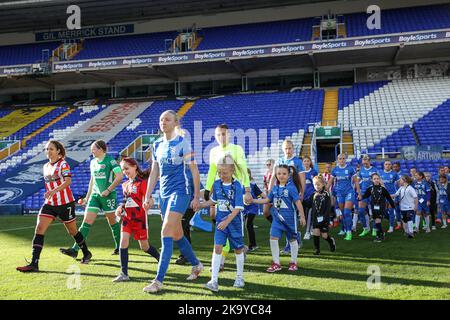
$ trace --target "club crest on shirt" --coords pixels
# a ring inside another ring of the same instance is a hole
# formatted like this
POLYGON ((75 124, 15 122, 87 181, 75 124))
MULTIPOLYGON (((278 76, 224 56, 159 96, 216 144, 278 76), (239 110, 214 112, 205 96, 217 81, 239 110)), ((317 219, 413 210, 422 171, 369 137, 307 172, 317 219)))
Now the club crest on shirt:
POLYGON ((45 182, 49 182, 59 180, 59 177, 57 173, 52 174, 54 175, 50 175, 44 176, 44 180, 45 182))

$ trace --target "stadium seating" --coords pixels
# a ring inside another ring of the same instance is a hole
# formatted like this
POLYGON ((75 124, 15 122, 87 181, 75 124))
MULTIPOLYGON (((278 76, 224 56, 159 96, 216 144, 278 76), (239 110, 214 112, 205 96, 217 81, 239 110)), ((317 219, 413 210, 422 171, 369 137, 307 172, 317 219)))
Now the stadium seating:
POLYGON ((450 27, 450 4, 441 4, 443 5, 426 6, 387 10, 382 10, 381 19, 381 29, 377 29, 371 30, 367 28, 367 14, 363 13, 345 14, 345 20, 348 37, 367 36, 372 35, 387 34, 437 29, 444 29, 450 27))
MULTIPOLYGON (((353 131, 355 147, 359 152, 369 149, 391 134, 406 126, 410 126, 415 122, 440 105, 450 97, 450 78, 432 78, 428 79, 413 79, 392 81, 355 102, 338 111, 338 121, 343 124, 345 131, 353 131)), ((405 143, 409 145, 411 141, 409 133, 407 138, 395 142, 401 144, 405 143)))
POLYGON ((59 46, 59 42, 50 42, 48 43, 35 43, 20 45, 0 46, 0 66, 16 65, 25 64, 29 64, 36 63, 40 61, 42 57, 42 51, 48 49, 51 56, 53 50, 59 46))
POLYGON ((1 118, 9 114, 10 112, 11 114, 12 109, 6 108, 1 108, 0 111, 0 118, 1 118))
MULTIPOLYGON (((312 26, 317 23, 313 17, 301 19, 205 28, 201 29, 200 33, 203 38, 196 50, 206 50, 293 42, 302 41, 310 41, 312 36, 312 26)), ((450 28, 450 4, 437 5, 387 10, 383 10, 381 29, 369 30, 366 25, 368 15, 364 13, 344 14, 348 37, 364 36, 446 28, 450 28)), ((155 54, 165 51, 165 39, 176 39, 177 32, 175 31, 99 38, 93 38, 85 39, 82 50, 75 56, 73 60, 133 56, 155 54)), ((59 46, 60 42, 49 42, 47 43, 35 43, 0 47, 0 66, 5 65, 29 64, 38 62, 42 55, 42 50, 47 49, 51 52, 59 46)))
POLYGON ((177 32, 163 32, 159 33, 142 34, 136 35, 86 39, 83 43, 83 49, 77 54, 73 60, 77 60, 116 57, 132 56, 157 54, 165 51, 165 39, 175 39, 177 32))
MULTIPOLYGON (((380 142, 375 146, 368 149, 369 153, 378 153, 382 152, 383 147, 385 152, 398 152, 402 146, 411 146, 417 144, 415 139, 411 128, 407 124, 405 126, 387 137, 380 140, 380 142)), ((365 132, 358 129, 357 134, 369 133, 369 137, 371 134, 371 130, 365 130, 369 132, 365 132)), ((380 130, 375 129, 375 131, 371 136, 375 136, 380 133, 380 130)), ((363 137, 359 137, 360 141, 363 137)))
POLYGON ((202 30, 204 37, 197 50, 206 50, 224 48, 232 48, 268 44, 287 43, 301 41, 310 41, 314 19, 309 18, 307 19, 302 19, 262 23, 248 24, 210 28, 206 28, 202 30))
MULTIPOLYGON (((445 159, 437 160, 423 160, 409 161, 403 160, 393 161, 399 163, 401 167, 401 174, 409 174, 409 170, 414 167, 419 171, 428 172, 434 175, 437 173, 440 166, 450 166, 450 157, 445 159)), ((384 166, 384 161, 371 161, 372 165, 376 167, 377 169, 382 170, 384 169, 383 164, 384 166)))
POLYGON ((364 83, 359 83, 355 84, 350 88, 339 88, 338 95, 339 96, 338 103, 338 109, 341 110, 350 105, 370 94, 378 90, 389 82, 387 81, 378 81, 374 82, 364 83))
MULTIPOLYGON (((278 144, 287 136, 291 137, 297 146, 302 142, 304 129, 308 123, 321 121, 323 98, 324 94, 323 90, 313 90, 304 92, 284 93, 234 95, 210 99, 199 99, 182 119, 183 128, 190 134, 194 133, 194 121, 202 121, 202 130, 203 134, 208 129, 214 129, 216 125, 225 122, 233 129, 240 129, 244 130, 253 129, 279 129, 279 135, 274 136, 275 141, 271 145, 279 153, 278 144), (254 110, 262 110, 255 114, 254 110)), ((135 120, 112 139, 108 144, 112 156, 118 156, 119 152, 145 131, 150 132, 156 132, 159 127, 159 121, 158 116, 164 111, 170 109, 179 110, 184 101, 157 101, 135 120)), ((90 178, 89 167, 89 159, 73 169, 73 180, 72 189, 77 199, 86 193, 90 178)), ((26 199, 24 203, 27 208, 39 208, 43 200, 44 188, 26 199)), ((259 145, 258 150, 260 155, 271 155, 266 145, 259 145)), ((207 169, 207 163, 198 165, 204 180, 207 169)), ((249 157, 249 167, 257 169, 261 166, 254 161, 255 154, 251 160, 249 157)), ((202 145, 204 151, 211 142, 205 141, 202 145)), ((119 191, 117 200, 121 201, 122 197, 119 191)), ((271 141, 270 132, 267 142, 271 141)), ((249 147, 247 142, 246 150, 248 153, 249 147)), ((211 141, 215 140, 212 134, 211 141)))
MULTIPOLYGON (((190 133, 194 133, 194 122, 201 123, 203 132, 209 130, 211 140, 207 141, 205 136, 202 141, 196 140, 192 142, 194 147, 202 143, 203 159, 198 167, 204 182, 204 176, 207 172, 209 159, 205 152, 211 144, 215 145, 213 131, 218 124, 225 123, 233 130, 241 130, 246 133, 245 153, 249 155, 249 163, 257 164, 257 158, 264 158, 270 155, 277 155, 279 151, 278 147, 281 140, 289 136, 294 138, 297 147, 302 143, 304 131, 308 123, 320 122, 322 115, 324 90, 311 90, 302 92, 286 93, 244 94, 227 96, 216 98, 198 100, 190 111, 189 110, 183 119, 184 126, 190 133), (267 136, 267 144, 252 144, 251 133, 267 136), (272 136, 271 129, 277 129, 279 133, 272 136), (259 130, 267 128, 267 133, 259 130)), ((260 164, 248 166, 253 170, 255 179, 259 180, 261 173, 260 164)), ((238 139, 233 139, 232 143, 239 143, 238 139)), ((195 150, 198 155, 199 150, 195 150)))
MULTIPOLYGON (((7 173, 15 169, 15 167, 41 153, 47 141, 53 138, 59 140, 65 137, 101 111, 101 107, 97 106, 87 106, 79 108, 74 112, 51 125, 28 141, 26 147, 10 157, 7 160, 0 163, 0 175, 7 173)), ((69 109, 66 107, 59 107, 50 112, 22 129, 13 136, 18 139, 22 139, 39 128, 40 128, 69 109)))
POLYGON ((442 145, 446 150, 450 150, 450 99, 442 104, 437 108, 429 113, 418 121, 414 123, 414 127, 417 134, 419 140, 421 144, 426 145, 442 145))
MULTIPOLYGON (((120 132, 111 140, 108 143, 109 154, 117 158, 120 151, 124 149, 127 145, 134 141, 137 137, 143 133, 149 133, 158 131, 159 125, 159 116, 163 111, 171 109, 178 110, 182 105, 184 101, 158 101, 153 103, 153 105, 147 109, 126 128, 120 132), (139 122, 140 124, 131 128, 131 124, 135 124, 139 122)), ((73 177, 72 190, 76 198, 79 198, 83 196, 87 193, 90 177, 90 172, 89 165, 91 159, 88 159, 72 169, 73 177)), ((24 203, 26 207, 35 209, 40 207, 42 205, 45 189, 41 189, 40 191, 27 198, 24 203)), ((122 196, 120 187, 118 187, 118 201, 122 201, 122 196)))
MULTIPOLYGON (((444 147, 444 150, 450 150, 450 142, 448 137, 450 137, 450 99, 449 99, 432 111, 417 121, 412 126, 417 134, 418 142, 422 145, 439 145, 444 147)), ((417 144, 413 134, 413 129, 406 125, 405 127, 397 131, 380 141, 380 143, 369 149, 369 152, 381 152, 382 146, 388 152, 399 152, 402 146, 408 146, 417 144)))

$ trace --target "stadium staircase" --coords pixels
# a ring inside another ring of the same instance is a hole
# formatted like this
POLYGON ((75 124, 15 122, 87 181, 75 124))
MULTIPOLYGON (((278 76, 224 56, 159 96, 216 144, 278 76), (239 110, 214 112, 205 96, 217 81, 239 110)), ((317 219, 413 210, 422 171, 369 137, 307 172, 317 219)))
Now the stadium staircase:
POLYGON ((195 102, 190 101, 185 103, 184 103, 182 107, 179 109, 177 113, 180 118, 182 118, 193 106, 195 102))
POLYGON ((22 148, 26 148, 27 142, 37 136, 37 135, 45 130, 55 124, 75 111, 75 109, 68 109, 68 110, 54 119, 50 121, 50 122, 39 128, 35 131, 29 135, 22 139, 21 149, 22 148))
POLYGON ((312 133, 308 132, 304 135, 304 137, 301 149, 300 156, 302 157, 306 156, 310 156, 311 149, 310 144, 311 146, 312 137, 312 133))
POLYGON ((418 145, 422 144, 420 142, 420 140, 416 131, 414 127, 415 126, 411 126, 410 128, 412 133, 417 145, 418 145))
POLYGON ((194 42, 192 46, 192 51, 195 51, 199 46, 203 39, 203 37, 198 36, 198 33, 196 39, 194 42))
POLYGON ((338 124, 337 123, 338 109, 338 90, 336 89, 330 89, 325 91, 324 104, 323 108, 322 123, 323 126, 334 125, 338 124))
POLYGON ((26 146, 0 163, 0 176, 8 173, 14 170, 17 170, 19 166, 42 152, 47 141, 51 139, 61 140, 73 132, 91 118, 101 111, 103 106, 84 106, 73 110, 70 114, 66 114, 69 108, 65 107, 57 107, 53 110, 17 132, 11 139, 21 140, 28 137, 26 146), (45 126, 45 129, 41 130, 39 129, 45 126), (30 137, 33 133, 34 137, 30 137), (59 117, 64 114, 64 117, 59 117), (59 120, 55 121, 57 117, 59 120))
POLYGON ((320 35, 320 26, 314 26, 311 28, 313 28, 312 32, 311 41, 316 41, 320 40, 321 36, 320 35))
POLYGON ((353 143, 353 137, 351 132, 349 131, 343 133, 343 152, 348 155, 355 155, 355 149, 353 143))
POLYGON ((345 23, 341 23, 339 24, 338 25, 338 30, 337 34, 338 38, 346 38, 347 36, 347 31, 345 23))
POLYGON ((52 55, 52 61, 56 61, 69 60, 73 58, 82 50, 83 46, 83 39, 81 42, 65 43, 63 43, 53 50, 52 55))

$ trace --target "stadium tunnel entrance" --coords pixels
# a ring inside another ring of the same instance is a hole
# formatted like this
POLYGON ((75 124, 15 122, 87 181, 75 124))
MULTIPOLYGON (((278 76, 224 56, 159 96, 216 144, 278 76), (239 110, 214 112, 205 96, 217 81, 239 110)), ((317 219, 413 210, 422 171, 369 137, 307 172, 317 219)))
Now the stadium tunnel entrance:
POLYGON ((324 162, 331 163, 335 161, 336 160, 336 156, 335 152, 336 148, 336 145, 340 142, 338 138, 333 140, 329 140, 323 141, 317 140, 317 162, 320 163, 324 162))

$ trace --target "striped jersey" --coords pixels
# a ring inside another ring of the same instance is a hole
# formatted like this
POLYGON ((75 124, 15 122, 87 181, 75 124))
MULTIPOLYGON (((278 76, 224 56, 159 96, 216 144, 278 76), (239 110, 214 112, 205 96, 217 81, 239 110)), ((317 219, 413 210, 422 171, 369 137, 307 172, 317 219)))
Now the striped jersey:
MULTIPOLYGON (((70 168, 68 164, 64 159, 61 159, 54 163, 47 162, 43 167, 43 172, 45 184, 46 192, 51 191, 55 189, 64 183, 65 183, 66 179, 67 178, 71 177, 71 173, 70 168)), ((45 204, 53 206, 59 206, 68 204, 75 201, 73 194, 70 188, 71 187, 67 187, 61 191, 55 193, 52 198, 45 200, 45 204)))

